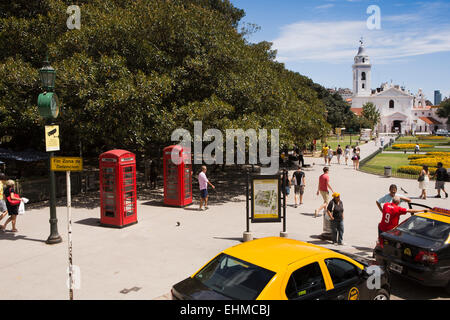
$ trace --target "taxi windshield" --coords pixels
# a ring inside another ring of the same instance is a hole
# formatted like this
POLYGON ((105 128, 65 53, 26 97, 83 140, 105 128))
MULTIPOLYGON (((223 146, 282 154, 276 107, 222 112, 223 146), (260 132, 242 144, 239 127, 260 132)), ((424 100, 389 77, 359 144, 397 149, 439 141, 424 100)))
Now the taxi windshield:
POLYGON ((413 216, 404 223, 396 229, 402 231, 412 234, 417 235, 431 239, 437 241, 446 241, 448 238, 450 229, 450 225, 446 223, 422 217, 417 216, 413 216))
POLYGON ((252 300, 256 299, 267 284, 276 273, 238 259, 225 254, 221 254, 213 260, 205 267, 201 271, 195 275, 194 279, 199 281, 210 289, 218 293, 235 300, 252 300))

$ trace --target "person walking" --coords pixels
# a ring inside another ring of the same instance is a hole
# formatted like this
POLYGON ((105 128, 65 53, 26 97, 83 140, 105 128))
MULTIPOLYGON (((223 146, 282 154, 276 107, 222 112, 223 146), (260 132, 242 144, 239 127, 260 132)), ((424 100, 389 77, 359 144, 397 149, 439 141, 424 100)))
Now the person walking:
POLYGON ((350 147, 348 144, 345 149, 345 160, 346 166, 348 165, 348 161, 350 156, 350 151, 351 153, 350 147))
POLYGON ((343 203, 341 200, 339 192, 332 195, 333 199, 329 203, 327 209, 327 213, 330 219, 332 232, 332 243, 335 245, 344 245, 343 241, 344 225, 344 210, 343 203))
POLYGON ((284 196, 288 197, 290 194, 291 182, 289 178, 288 171, 289 170, 284 169, 282 175, 282 191, 284 196))
POLYGON ((6 176, 2 173, 0 173, 0 221, 6 216, 8 212, 5 200, 3 193, 4 186, 6 182, 6 176))
POLYGON ((332 148, 330 147, 332 146, 329 146, 328 153, 328 165, 331 165, 331 162, 333 158, 334 154, 334 152, 332 148))
POLYGON ((354 147, 352 153, 353 168, 356 170, 357 168, 357 160, 358 160, 356 147, 354 147))
POLYGON ((343 153, 343 151, 340 144, 339 146, 338 144, 338 147, 336 151, 337 157, 338 165, 340 165, 340 160, 343 153))
POLYGON ((359 170, 359 168, 361 157, 361 152, 359 147, 356 147, 356 170, 359 170))
POLYGON ((299 204, 302 205, 303 203, 303 197, 305 189, 306 184, 305 181, 305 174, 302 170, 301 166, 299 165, 296 171, 294 172, 291 180, 294 185, 294 193, 295 208, 299 207, 298 206, 298 199, 296 198, 299 198, 299 204))
POLYGON ((397 227, 399 224, 400 215, 401 216, 409 213, 413 214, 426 211, 428 211, 423 209, 407 209, 399 206, 401 201, 401 197, 395 196, 391 202, 384 204, 382 211, 382 219, 378 226, 378 232, 379 238, 383 232, 387 232, 397 227))
POLYGON ((322 204, 319 208, 315 210, 315 218, 319 217, 318 216, 318 212, 319 212, 327 207, 329 203, 329 190, 334 193, 334 192, 330 184, 329 169, 330 168, 326 167, 323 170, 324 173, 319 177, 319 181, 318 185, 317 196, 321 195, 323 200, 322 204))
POLYGON ((420 146, 417 142, 414 150, 414 154, 418 154, 420 151, 420 146))
POLYGON ((4 190, 3 195, 6 200, 6 204, 8 213, 10 216, 7 220, 4 225, 1 226, 1 230, 5 230, 7 226, 11 221, 12 223, 12 232, 18 232, 16 225, 18 213, 19 205, 22 200, 15 192, 14 185, 15 187, 15 182, 12 180, 8 180, 6 184, 6 188, 4 190), (11 201, 15 202, 17 201, 20 203, 11 203, 11 201), (7 200, 9 196, 10 200, 7 200))
POLYGON ((150 166, 150 188, 152 189, 156 189, 157 187, 157 176, 158 176, 156 160, 152 160, 150 166))
POLYGON ((426 191, 428 187, 430 179, 428 166, 423 166, 423 169, 422 169, 418 179, 419 183, 419 189, 421 190, 421 194, 419 198, 422 199, 426 200, 427 199, 427 195, 426 191))
POLYGON ((440 162, 437 164, 438 168, 433 176, 436 180, 436 184, 435 188, 438 192, 438 194, 435 198, 441 198, 441 189, 444 193, 446 198, 448 198, 448 194, 445 189, 445 184, 448 178, 448 174, 446 168, 443 167, 443 164, 444 163, 440 162))
POLYGON ((328 151, 329 149, 327 144, 326 143, 322 149, 322 155, 324 159, 325 163, 326 166, 328 162, 328 151))
POLYGON ((306 149, 306 147, 301 147, 303 148, 299 149, 299 164, 303 167, 305 166, 304 155, 304 153, 306 149))
POLYGON ((383 208, 384 204, 388 203, 392 203, 392 201, 396 196, 400 198, 400 200, 406 202, 410 203, 411 199, 408 198, 403 195, 399 194, 397 194, 397 190, 398 190, 397 186, 393 184, 394 185, 391 185, 389 189, 389 193, 382 197, 378 200, 376 202, 377 207, 379 208, 380 212, 383 212, 383 208))
POLYGON ((202 207, 204 203, 205 210, 208 210, 208 197, 209 199, 208 192, 208 185, 210 185, 215 190, 215 186, 210 183, 206 175, 207 170, 207 166, 202 166, 202 170, 199 175, 198 178, 201 199, 200 200, 200 204, 199 211, 203 211, 202 207))

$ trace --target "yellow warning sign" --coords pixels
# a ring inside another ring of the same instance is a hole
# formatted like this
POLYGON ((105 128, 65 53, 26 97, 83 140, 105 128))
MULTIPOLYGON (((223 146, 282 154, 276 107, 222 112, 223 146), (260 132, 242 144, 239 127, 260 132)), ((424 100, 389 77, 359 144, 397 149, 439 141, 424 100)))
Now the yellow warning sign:
POLYGON ((51 126, 45 126, 45 133, 46 151, 49 152, 58 151, 60 150, 59 131, 59 127, 58 125, 55 125, 51 126))
POLYGON ((83 169, 83 162, 82 158, 70 157, 52 157, 51 160, 51 170, 54 171, 82 171, 83 169))

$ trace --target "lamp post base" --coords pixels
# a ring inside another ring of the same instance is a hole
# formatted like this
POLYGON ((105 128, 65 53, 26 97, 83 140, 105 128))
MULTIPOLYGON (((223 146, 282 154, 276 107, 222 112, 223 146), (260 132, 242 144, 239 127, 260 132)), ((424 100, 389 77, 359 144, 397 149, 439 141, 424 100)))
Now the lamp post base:
POLYGON ((58 244, 62 242, 62 240, 61 236, 57 235, 55 236, 49 236, 49 237, 46 242, 46 244, 52 245, 54 244, 58 244))

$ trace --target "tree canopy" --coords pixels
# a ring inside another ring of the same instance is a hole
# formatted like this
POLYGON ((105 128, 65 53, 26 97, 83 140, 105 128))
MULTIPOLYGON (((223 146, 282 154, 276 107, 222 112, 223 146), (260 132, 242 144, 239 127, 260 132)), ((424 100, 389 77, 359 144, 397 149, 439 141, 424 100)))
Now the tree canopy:
MULTIPOLYGON (((0 125, 0 132, 13 137, 11 145, 24 148, 28 147, 43 148, 43 120, 38 117, 37 98, 41 91, 38 73, 46 54, 57 73, 55 90, 62 106, 60 116, 55 122, 60 125, 62 150, 67 153, 77 152, 80 142, 84 152, 94 155, 112 148, 122 148, 137 152, 149 152, 170 144, 171 132, 178 128, 193 129, 193 121, 203 121, 203 128, 232 129, 280 129, 281 145, 306 144, 325 135, 331 129, 326 120, 326 108, 333 110, 338 99, 322 94, 325 89, 306 77, 286 69, 284 65, 276 61, 276 53, 268 42, 252 44, 245 39, 246 30, 238 31, 237 26, 245 13, 226 0, 109 0, 77 0, 81 10, 81 29, 68 30, 66 23, 69 16, 66 11, 73 1, 53 0, 28 1, 20 0, 0 5, 0 125)), ((347 109, 339 100, 338 105, 348 113, 347 109)), ((341 116, 336 112, 333 117, 341 116)))

